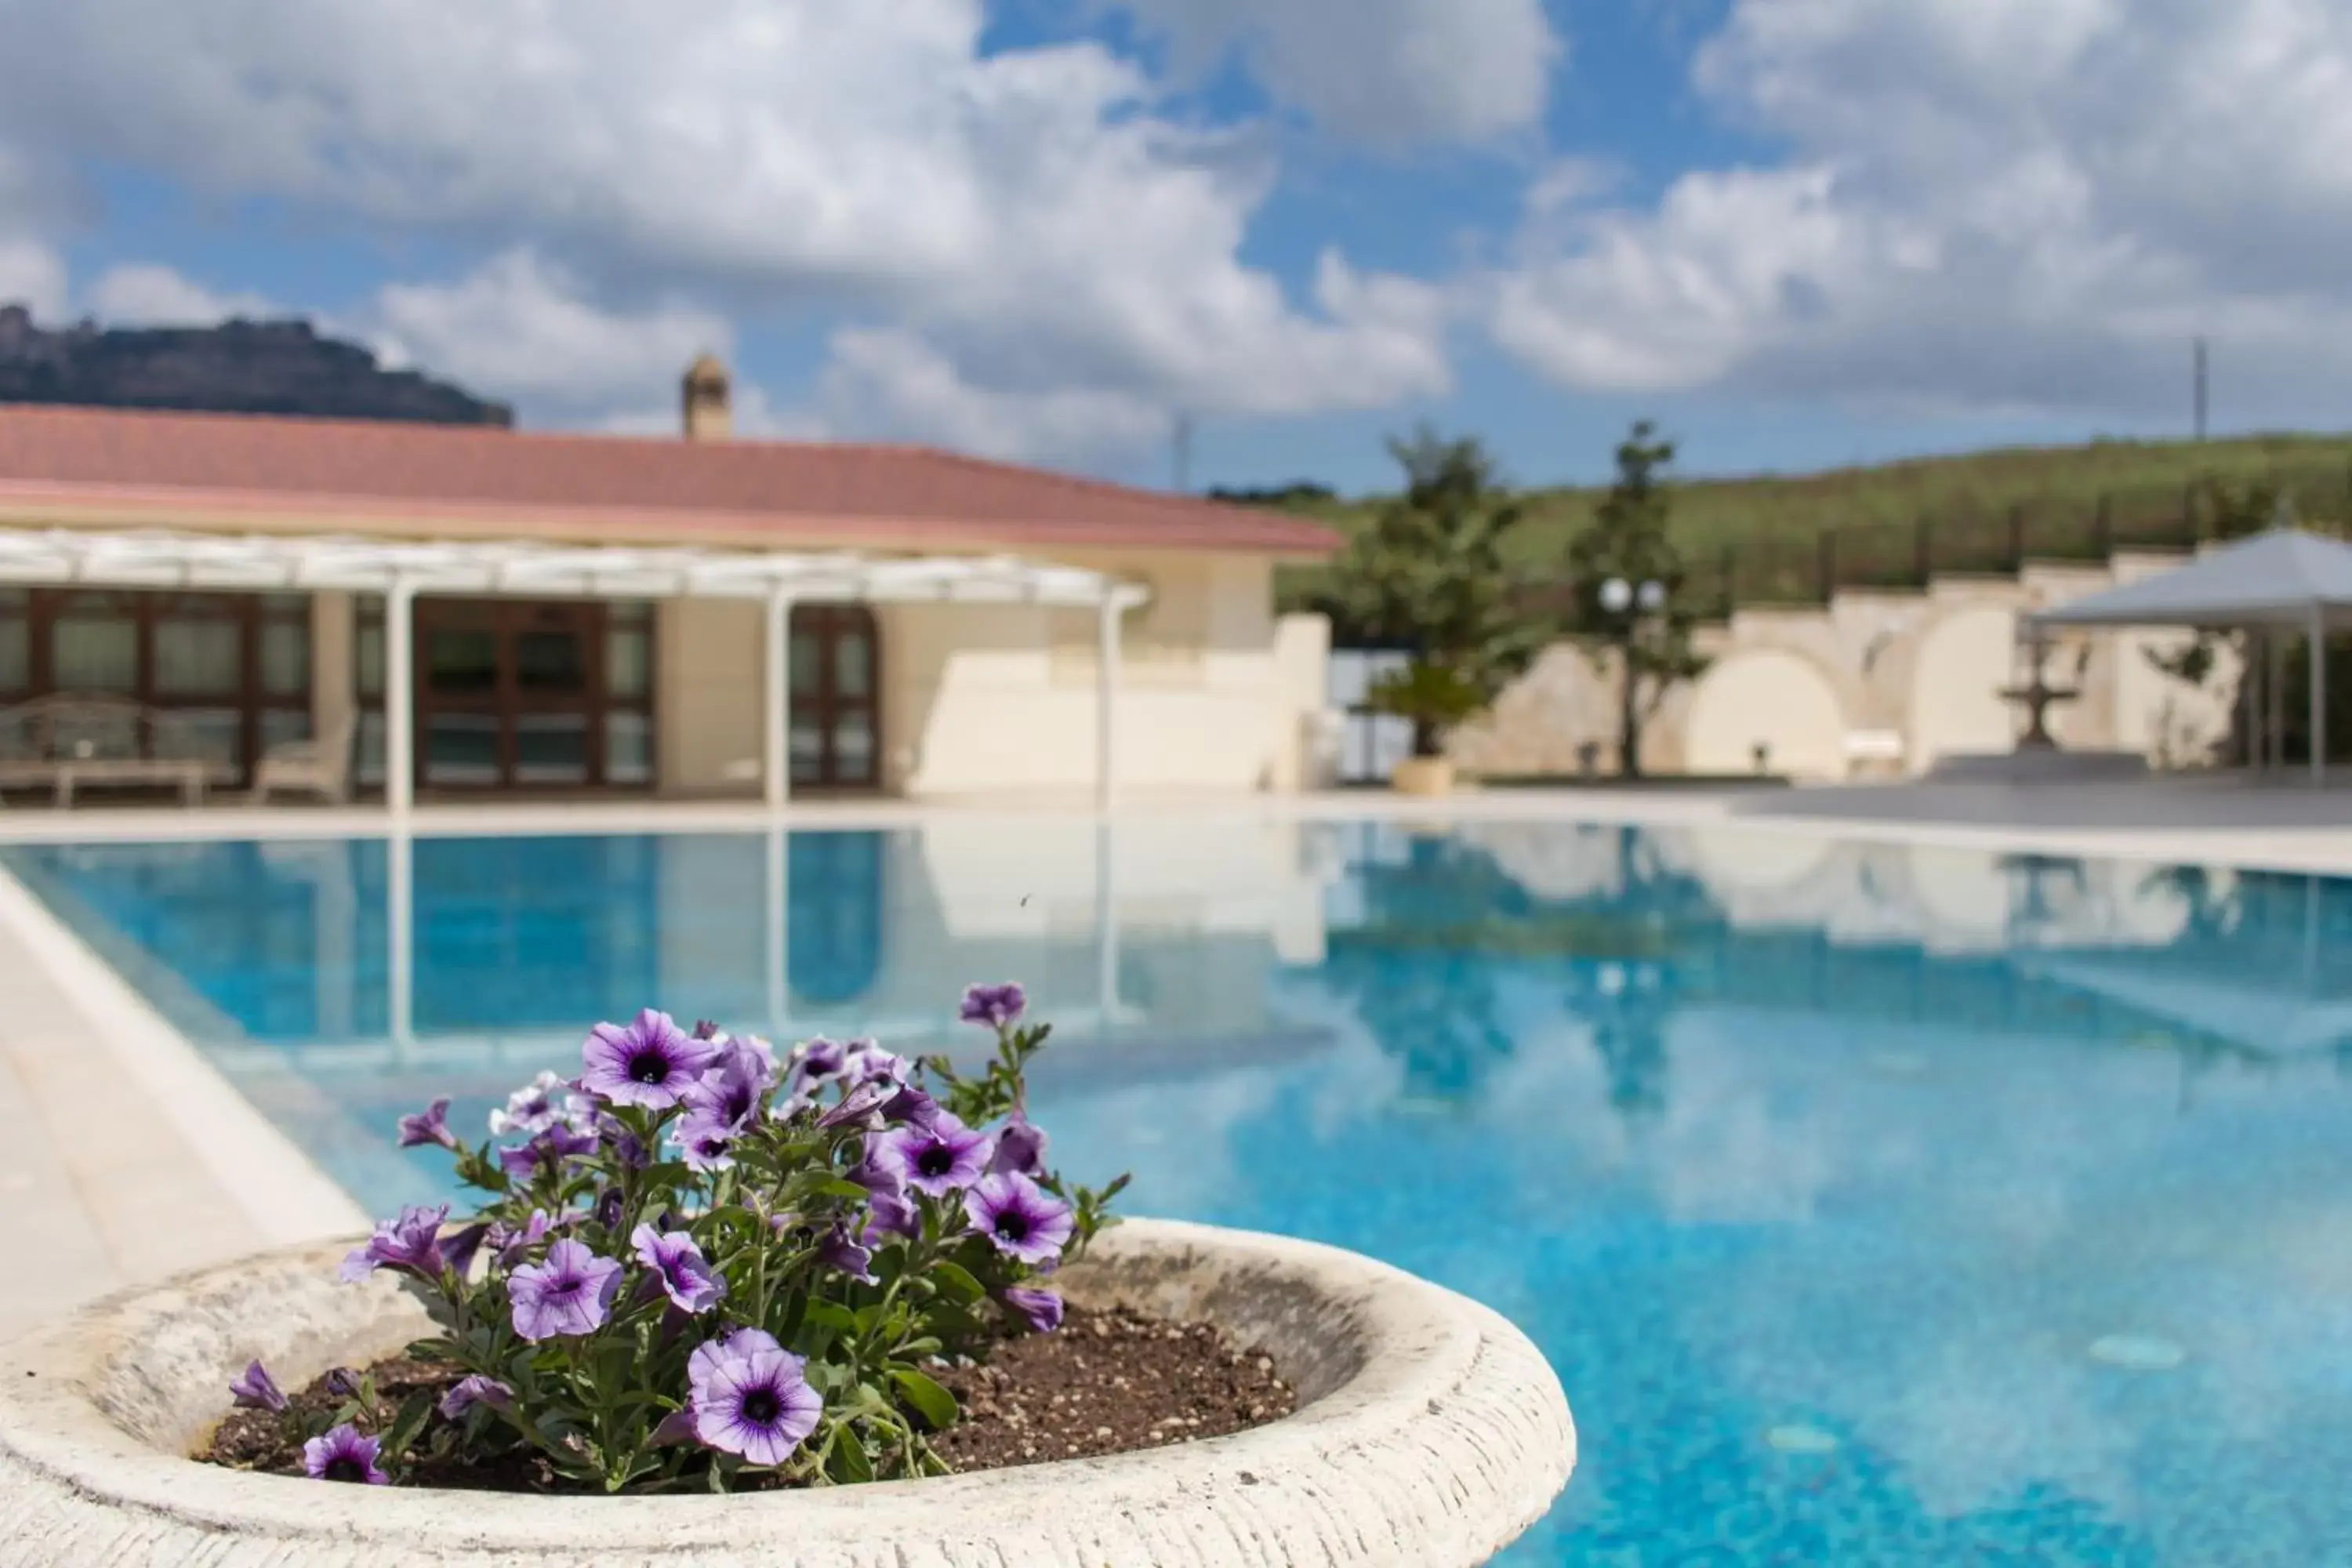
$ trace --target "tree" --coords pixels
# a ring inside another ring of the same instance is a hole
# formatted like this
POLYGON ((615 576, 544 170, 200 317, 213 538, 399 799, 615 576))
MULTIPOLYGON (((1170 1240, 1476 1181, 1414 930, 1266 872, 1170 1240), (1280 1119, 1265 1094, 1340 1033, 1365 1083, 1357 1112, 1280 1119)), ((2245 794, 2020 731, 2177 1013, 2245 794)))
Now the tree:
POLYGON ((1686 571, 1668 531, 1672 501, 1660 475, 1675 460, 1675 443, 1657 438, 1652 422, 1639 421, 1616 450, 1617 478, 1609 494, 1567 547, 1567 564, 1576 616, 1577 639, 1598 671, 1616 674, 1619 689, 1619 773, 1627 780, 1640 777, 1640 738, 1644 727, 1672 687, 1704 671, 1706 660, 1692 647, 1696 618, 1681 594, 1686 571))
POLYGON ((1389 449, 1405 471, 1404 493, 1383 508, 1371 527, 1356 537, 1335 568, 1329 599, 1337 620, 1354 637, 1408 651, 1410 662, 1377 684, 1369 698, 1375 708, 1412 721, 1415 757, 1437 756, 1453 728, 1489 707, 1509 682, 1527 668, 1546 641, 1540 624, 1522 607, 1520 586, 1506 560, 1505 546, 1523 514, 1502 486, 1492 460, 1476 438, 1444 439, 1424 426, 1408 438, 1389 440, 1389 449))

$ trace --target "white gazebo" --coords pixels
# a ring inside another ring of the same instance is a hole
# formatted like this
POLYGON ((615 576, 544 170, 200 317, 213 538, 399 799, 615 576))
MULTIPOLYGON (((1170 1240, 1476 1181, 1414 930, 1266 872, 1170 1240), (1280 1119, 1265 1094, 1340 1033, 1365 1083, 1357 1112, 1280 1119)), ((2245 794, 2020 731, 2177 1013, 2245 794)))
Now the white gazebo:
POLYGON ((2352 626, 2352 545, 2305 531, 2279 527, 2207 552, 2171 571, 2084 597, 2028 617, 2034 626, 2175 626, 2208 630, 2244 629, 2262 632, 2268 652, 2271 742, 2277 745, 2282 732, 2277 714, 2283 647, 2276 634, 2300 632, 2307 637, 2309 657, 2310 776, 2315 783, 2324 778, 2326 744, 2325 637, 2330 629, 2352 626))
POLYGON ((764 788, 767 804, 780 808, 788 799, 789 626, 793 606, 806 603, 948 603, 1093 608, 1099 614, 1096 780, 1098 805, 1107 811, 1114 797, 1114 724, 1122 614, 1148 600, 1148 591, 1106 574, 1001 556, 908 556, 535 544, 500 542, 399 542, 353 538, 0 529, 0 583, 93 588, 268 593, 335 591, 382 595, 385 602, 385 799, 391 813, 404 816, 413 805, 414 686, 411 608, 419 595, 581 599, 709 598, 759 602, 765 605, 764 788))

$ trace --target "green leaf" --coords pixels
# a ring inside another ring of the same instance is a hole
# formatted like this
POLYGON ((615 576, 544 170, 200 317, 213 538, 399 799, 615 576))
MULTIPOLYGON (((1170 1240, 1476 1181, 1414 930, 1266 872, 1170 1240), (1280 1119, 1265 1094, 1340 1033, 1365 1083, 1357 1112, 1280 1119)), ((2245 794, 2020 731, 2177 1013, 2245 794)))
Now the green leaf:
POLYGON ((395 1458, 404 1455, 431 1415, 435 1404, 434 1396, 428 1392, 418 1392, 409 1396, 383 1434, 381 1446, 385 1455, 395 1458))
POLYGON ((985 1296, 984 1288, 966 1268, 952 1261, 942 1259, 934 1263, 929 1271, 929 1278, 938 1284, 941 1291, 948 1299, 960 1304, 968 1305, 978 1301, 985 1296))
POLYGON ((852 1312, 835 1302, 813 1300, 809 1303, 806 1313, 807 1324, 832 1331, 835 1334, 856 1332, 859 1326, 857 1319, 852 1312))
POLYGON ((954 1424, 960 1413, 956 1401, 947 1390, 923 1373, 908 1369, 893 1368, 890 1375, 908 1402, 934 1430, 942 1430, 954 1424))
POLYGON ((844 1428, 827 1458, 826 1468, 828 1475, 835 1480, 846 1483, 864 1483, 875 1479, 872 1465, 862 1443, 856 1433, 844 1428))

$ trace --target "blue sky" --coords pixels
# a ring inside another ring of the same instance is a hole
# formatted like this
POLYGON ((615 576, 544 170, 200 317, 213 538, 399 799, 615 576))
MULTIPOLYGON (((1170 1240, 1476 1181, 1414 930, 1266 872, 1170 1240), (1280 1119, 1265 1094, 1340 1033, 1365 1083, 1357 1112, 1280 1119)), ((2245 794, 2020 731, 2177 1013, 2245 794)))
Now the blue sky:
POLYGON ((1486 437, 1524 482, 1595 479, 1632 418, 1662 419, 1693 472, 1794 470, 1982 445, 2181 431, 2192 337, 2213 338, 2217 428, 2327 427, 2352 398, 2352 303, 2334 259, 2352 242, 2352 11, 2318 0, 2219 7, 2191 0, 916 0, 847 9, 818 0, 706 0, 688 27, 648 0, 576 0, 563 8, 467 1, 2 0, 0 295, 122 324, 297 312, 518 407, 526 425, 667 432, 683 363, 707 346, 737 366, 740 425, 757 436, 925 440, 1153 484, 1169 482, 1174 424, 1191 418, 1193 483, 1386 482, 1382 437, 1419 421, 1486 437))

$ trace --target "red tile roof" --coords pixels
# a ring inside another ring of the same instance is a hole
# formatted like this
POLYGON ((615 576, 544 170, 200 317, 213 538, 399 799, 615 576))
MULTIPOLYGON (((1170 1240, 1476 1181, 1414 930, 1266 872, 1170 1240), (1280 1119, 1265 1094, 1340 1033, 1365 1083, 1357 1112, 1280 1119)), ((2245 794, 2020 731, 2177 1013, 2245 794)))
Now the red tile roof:
POLYGON ((915 447, 667 439, 515 432, 493 428, 0 405, 0 511, 50 505, 121 516, 235 515, 267 529, 274 518, 333 516, 346 531, 527 534, 598 541, 877 548, 1137 548, 1318 556, 1336 549, 1339 537, 1321 525, 1280 513, 1122 487, 915 447))

